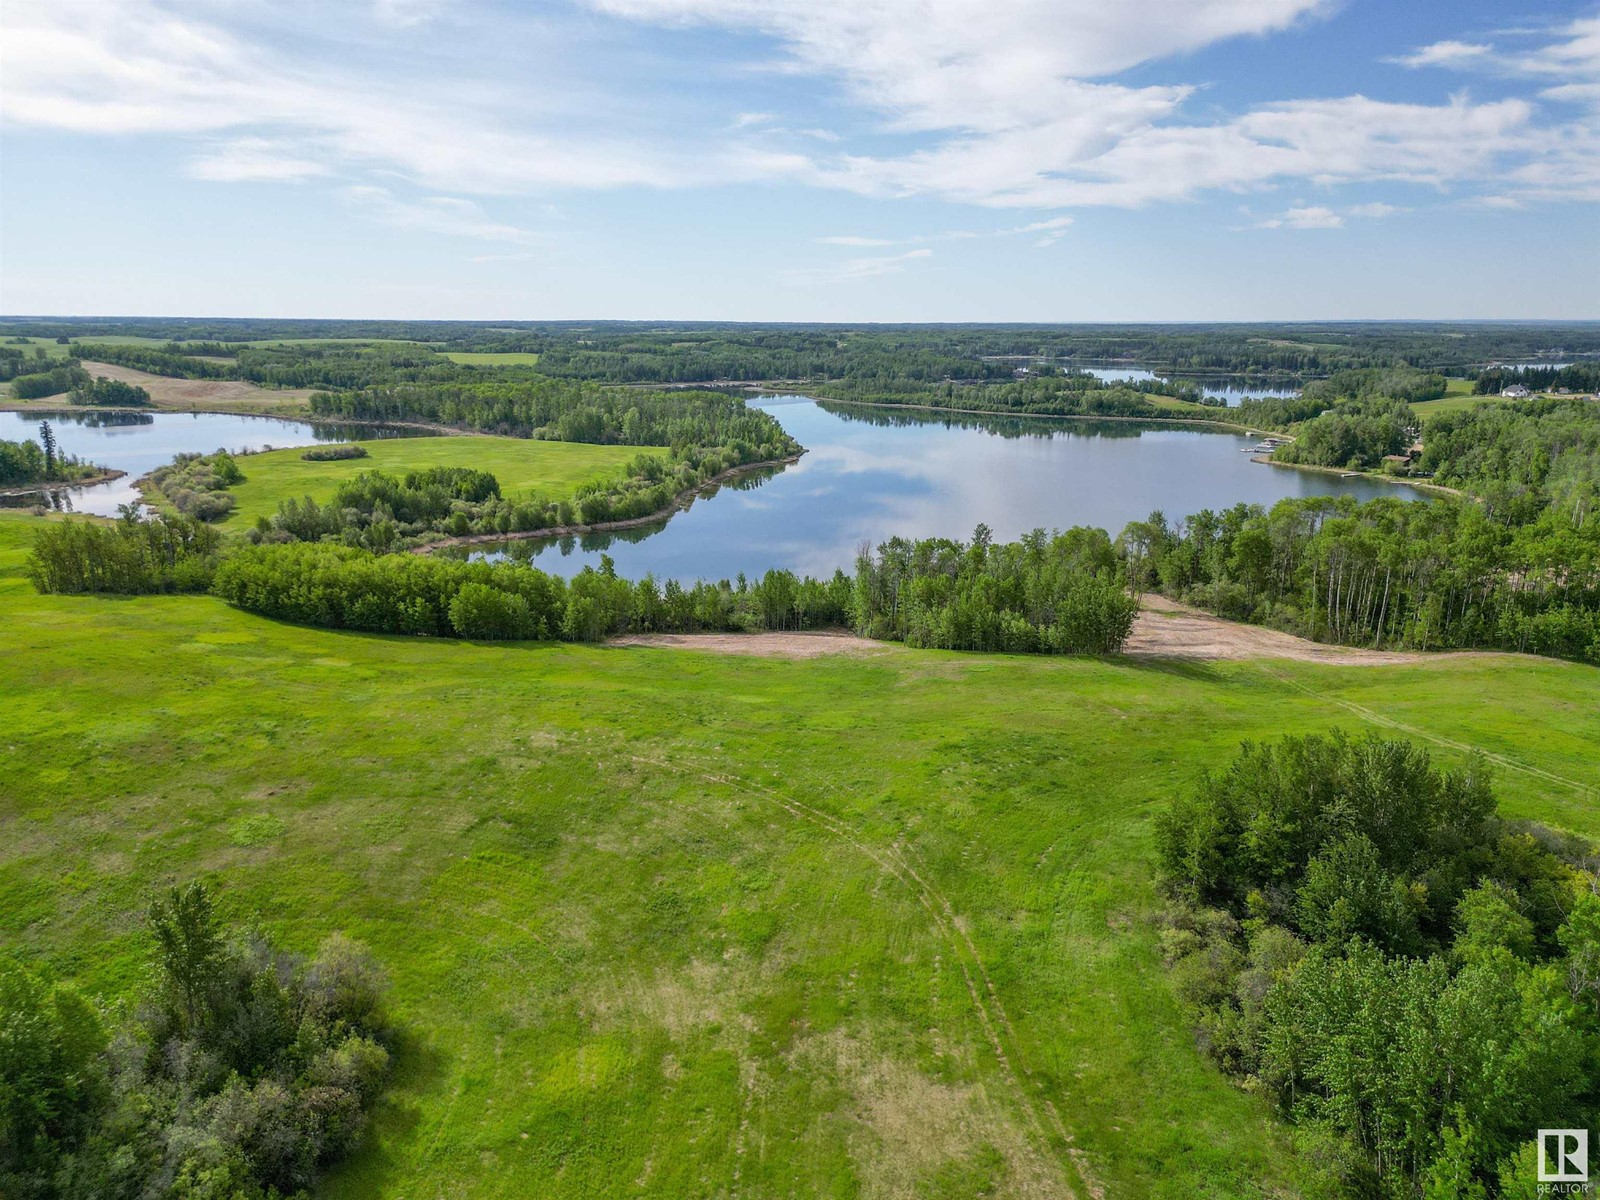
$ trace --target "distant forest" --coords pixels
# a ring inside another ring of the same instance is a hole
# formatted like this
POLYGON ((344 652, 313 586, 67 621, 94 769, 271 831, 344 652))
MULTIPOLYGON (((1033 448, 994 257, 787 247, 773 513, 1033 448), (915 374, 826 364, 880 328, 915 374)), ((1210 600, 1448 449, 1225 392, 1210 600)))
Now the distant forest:
POLYGON ((377 360, 408 378, 449 379, 475 367, 450 362, 449 353, 522 353, 540 356, 533 366, 541 375, 606 383, 705 383, 721 381, 850 381, 854 386, 1005 381, 1021 368, 1057 371, 1122 362, 1176 377, 1240 376, 1289 387, 1345 369, 1404 367, 1467 377, 1503 364, 1547 364, 1600 356, 1600 322, 1514 323, 1355 322, 1193 325, 850 325, 689 322, 500 322, 324 321, 197 318, 85 318, 66 320, 0 319, 0 335, 95 343, 92 358, 169 374, 241 378, 273 386, 361 387, 378 381, 360 372, 336 372, 332 364, 377 360))

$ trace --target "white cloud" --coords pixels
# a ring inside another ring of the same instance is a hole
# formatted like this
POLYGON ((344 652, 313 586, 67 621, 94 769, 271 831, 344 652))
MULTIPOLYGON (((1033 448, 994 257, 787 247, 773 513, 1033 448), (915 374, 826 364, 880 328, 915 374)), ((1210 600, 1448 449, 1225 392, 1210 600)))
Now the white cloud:
POLYGON ((879 247, 897 244, 897 239, 888 239, 872 237, 849 235, 837 235, 815 238, 814 241, 821 244, 855 247, 879 247))
POLYGON ((454 197, 430 196, 413 201, 401 200, 385 188, 367 185, 347 187, 342 193, 346 200, 367 212, 380 223, 398 228, 473 239, 522 245, 530 245, 542 240, 541 235, 515 226, 494 221, 474 202, 454 197))
POLYGON ((1000 4, 966 0, 633 0, 589 0, 598 9, 634 19, 673 24, 698 23, 762 31, 779 39, 791 57, 792 70, 836 75, 860 101, 892 114, 903 129, 997 131, 1054 120, 1074 105, 1075 81, 1110 76, 1145 62, 1185 53, 1224 39, 1282 30, 1324 7, 1325 0, 1125 0, 1014 0, 1000 4))
POLYGON ((1407 211, 1405 208, 1381 202, 1374 202, 1354 206, 1346 210, 1347 215, 1363 218, 1374 219, 1379 219, 1407 211))
POLYGON ((1416 68, 1439 66, 1446 67, 1456 67, 1481 61, 1488 57, 1493 51, 1492 45, 1480 43, 1470 43, 1454 40, 1444 40, 1423 47, 1411 54, 1392 60, 1406 66, 1416 68))
MULTIPOLYGON (((559 189, 669 188, 757 181, 791 182, 885 198, 914 196, 1006 208, 1139 207, 1221 190, 1243 192, 1291 184, 1364 184, 1387 179, 1450 189, 1494 180, 1497 191, 1529 200, 1600 196, 1600 18, 1578 20, 1536 41, 1503 31, 1488 43, 1436 41, 1404 61, 1509 74, 1542 85, 1545 103, 1587 106, 1588 118, 1556 126, 1530 98, 1407 105, 1353 96, 1259 104, 1229 117, 1191 112, 1198 82, 1109 82, 1117 72, 1181 55, 1223 39, 1267 34, 1316 17, 1326 0, 1010 0, 576 0, 624 20, 730 29, 774 39, 786 70, 836 84, 864 113, 871 142, 840 141, 838 133, 759 110, 761 74, 740 84, 759 98, 729 126, 726 102, 694 123, 659 116, 673 73, 589 72, 582 96, 523 68, 529 51, 560 69, 563 46, 528 26, 495 24, 472 61, 444 34, 492 18, 461 0, 462 18, 438 21, 426 40, 382 34, 362 44, 407 46, 416 59, 350 55, 348 38, 324 31, 307 0, 268 6, 244 0, 5 0, 0 97, 7 125, 109 136, 163 134, 201 142, 186 171, 212 181, 397 177, 427 192, 521 196, 559 189)), ((403 30, 444 12, 446 0, 376 0, 356 11, 403 30)), ((1040 242, 1061 236, 1058 228, 1032 231, 1040 242)))
POLYGON ((1332 229, 1343 228, 1344 218, 1330 208, 1323 206, 1299 206, 1292 208, 1277 216, 1266 219, 1257 224, 1262 228, 1318 229, 1332 229))
POLYGON ((811 268, 795 268, 779 272, 778 279, 782 283, 812 285, 838 283, 899 273, 907 269, 908 264, 934 256, 932 249, 920 248, 894 255, 854 258, 838 264, 811 268))

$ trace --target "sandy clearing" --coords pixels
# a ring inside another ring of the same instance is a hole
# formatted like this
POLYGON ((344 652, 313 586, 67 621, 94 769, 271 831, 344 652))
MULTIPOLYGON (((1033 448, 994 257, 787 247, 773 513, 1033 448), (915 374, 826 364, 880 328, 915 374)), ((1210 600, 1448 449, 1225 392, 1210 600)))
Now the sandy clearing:
MULTIPOLYGON (((1146 594, 1123 653, 1130 658, 1203 661, 1240 661, 1262 659, 1282 659, 1338 665, 1382 666, 1422 662, 1438 656, 1430 654, 1368 650, 1317 643, 1279 631, 1225 620, 1159 595, 1146 594)), ((678 634, 631 635, 612 640, 614 645, 681 649, 768 658, 808 659, 829 655, 867 656, 892 652, 894 645, 838 632, 678 634)))
POLYGON ((1155 594, 1146 594, 1123 653, 1131 657, 1212 661, 1275 658, 1338 665, 1393 665, 1418 662, 1437 656, 1418 653, 1375 651, 1318 643, 1276 630, 1229 621, 1155 594))

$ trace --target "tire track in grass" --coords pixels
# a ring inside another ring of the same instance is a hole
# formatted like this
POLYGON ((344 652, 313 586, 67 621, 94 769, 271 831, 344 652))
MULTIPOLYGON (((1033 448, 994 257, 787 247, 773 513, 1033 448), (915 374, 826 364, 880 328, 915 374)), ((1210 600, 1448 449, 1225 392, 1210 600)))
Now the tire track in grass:
POLYGON ((1320 701, 1331 702, 1363 720, 1378 726, 1411 735, 1436 745, 1462 753, 1477 754, 1500 767, 1519 772, 1587 794, 1593 791, 1592 787, 1547 770, 1524 763, 1470 744, 1444 737, 1409 725, 1352 701, 1317 690, 1278 670, 1263 668, 1266 674, 1320 701))
MULTIPOLYGON (((1076 1146, 1055 1107, 1024 1062, 1020 1077, 1012 1059, 1021 1062, 1015 1030, 978 951, 950 900, 923 877, 896 846, 883 851, 865 841, 859 831, 844 820, 766 785, 685 759, 683 763, 703 781, 718 784, 773 803, 795 818, 814 825, 864 855, 913 893, 957 962, 984 1035, 1040 1144, 1053 1151, 1051 1128, 1066 1146, 1066 1157, 1050 1155, 1095 1200, 1103 1200, 1105 1191, 1089 1170, 1086 1154, 1076 1146), (1041 1108, 1049 1120, 1040 1119, 1041 1108)), ((664 760, 633 753, 631 761, 682 774, 684 769, 664 760)), ((1068 1184, 1067 1200, 1078 1193, 1068 1184)))

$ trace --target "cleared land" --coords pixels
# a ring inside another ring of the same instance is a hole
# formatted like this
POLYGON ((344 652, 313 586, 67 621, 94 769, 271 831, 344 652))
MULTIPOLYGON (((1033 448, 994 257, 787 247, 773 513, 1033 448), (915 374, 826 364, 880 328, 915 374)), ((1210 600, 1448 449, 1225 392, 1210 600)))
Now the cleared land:
MULTIPOLYGON (((1227 621, 1156 594, 1145 594, 1124 653, 1132 658, 1201 661, 1240 661, 1274 659, 1342 665, 1377 666, 1422 662, 1434 656, 1424 654, 1374 651, 1322 644, 1279 631, 1227 621)), ((893 653, 897 647, 845 633, 813 632, 764 632, 752 634, 666 634, 632 635, 612 640, 613 645, 663 648, 760 657, 807 659, 824 655, 893 653)))
MULTIPOLYGON (((142 387, 149 393, 155 408, 216 411, 293 417, 307 412, 312 389, 267 389, 248 382, 228 380, 191 380, 156 375, 126 367, 85 360, 82 365, 91 375, 110 378, 142 387)), ((7 395, 7 407, 17 409, 61 407, 63 398, 59 395, 30 401, 20 401, 7 395)))
POLYGON ((1091 1196, 1081 1168, 1113 1198, 1297 1194, 1317 1179, 1261 1099, 1235 1090, 1200 1056, 1159 959, 1150 820, 1170 796, 1230 759, 1241 738, 1374 726, 1428 740, 1447 762, 1472 745, 1494 754, 1506 809, 1600 836, 1600 670, 1524 657, 1450 656, 1375 668, 1286 661, 1071 660, 904 650, 793 661, 661 649, 488 644, 353 635, 274 624, 203 597, 38 597, 17 574, 33 517, 0 514, 0 692, 8 701, 0 774, 0 943, 109 1002, 127 997, 145 975, 139 916, 153 886, 202 874, 220 887, 230 916, 256 915, 283 944, 305 951, 336 928, 367 941, 388 967, 405 1040, 369 1146, 322 1190, 324 1197, 1091 1196))
POLYGON ((1429 417, 1443 413, 1464 411, 1482 403, 1504 402, 1504 398, 1497 395, 1475 395, 1473 391, 1474 381, 1463 379, 1448 379, 1446 396, 1436 400, 1413 402, 1409 407, 1426 421, 1429 417))
POLYGON ((455 362, 468 365, 493 366, 518 365, 532 365, 537 363, 540 356, 534 352, 443 352, 443 356, 455 362))
POLYGON ((487 436, 391 438, 361 442, 369 452, 367 458, 317 462, 303 461, 304 448, 280 450, 239 458, 246 480, 232 489, 238 506, 227 522, 235 526, 252 524, 258 515, 272 515, 282 501, 310 496, 321 503, 331 499, 339 483, 364 471, 381 470, 393 474, 439 466, 467 466, 495 474, 506 497, 536 493, 555 498, 567 496, 583 483, 615 476, 624 464, 649 448, 626 446, 603 446, 487 436))

